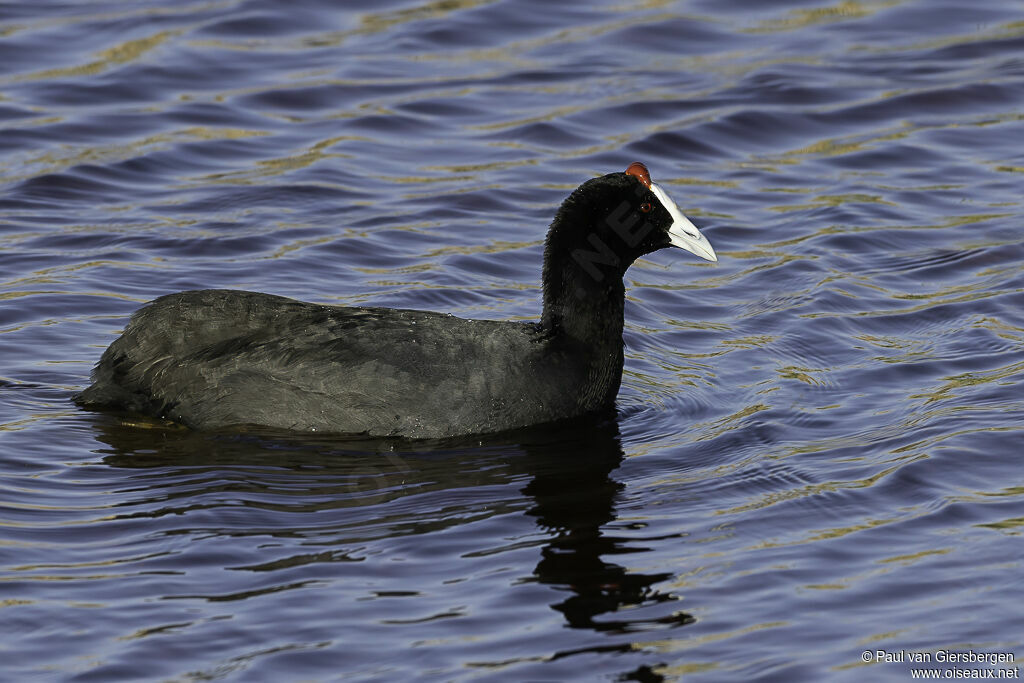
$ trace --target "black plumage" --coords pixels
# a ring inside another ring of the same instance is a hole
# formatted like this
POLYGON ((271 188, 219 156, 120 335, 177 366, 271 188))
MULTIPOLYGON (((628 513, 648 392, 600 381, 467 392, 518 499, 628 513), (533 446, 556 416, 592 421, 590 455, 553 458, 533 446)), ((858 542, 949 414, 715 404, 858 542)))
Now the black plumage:
POLYGON ((636 257, 675 244, 714 261, 713 249, 650 178, 642 164, 633 164, 628 170, 588 180, 564 201, 550 227, 544 252, 542 318, 535 323, 462 319, 442 313, 383 308, 327 306, 258 293, 232 290, 189 291, 160 297, 134 314, 123 334, 106 349, 93 374, 93 384, 75 398, 81 405, 130 411, 173 420, 200 430, 252 424, 284 429, 422 438, 494 432, 581 415, 613 406, 623 369, 623 274, 636 257))

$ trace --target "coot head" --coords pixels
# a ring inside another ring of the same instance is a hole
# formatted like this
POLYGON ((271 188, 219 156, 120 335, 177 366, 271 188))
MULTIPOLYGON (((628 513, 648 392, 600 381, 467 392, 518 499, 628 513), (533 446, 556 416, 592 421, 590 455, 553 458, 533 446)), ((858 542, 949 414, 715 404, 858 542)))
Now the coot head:
POLYGON ((664 189, 653 181, 645 164, 634 162, 623 172, 612 173, 586 181, 566 198, 557 213, 547 237, 544 266, 545 320, 552 322, 568 313, 565 307, 576 308, 584 298, 600 307, 598 300, 615 301, 622 293, 622 277, 629 266, 639 257, 665 247, 679 247, 709 261, 717 261, 717 255, 706 238, 682 213, 664 189))
POLYGON ((687 250, 706 260, 717 261, 717 256, 708 241, 682 213, 663 188, 652 181, 647 168, 641 162, 634 162, 625 171, 594 178, 581 185, 564 201, 557 214, 548 237, 546 258, 565 253, 586 272, 597 279, 603 279, 605 269, 609 268, 620 277, 637 258, 662 248, 673 246, 687 250))

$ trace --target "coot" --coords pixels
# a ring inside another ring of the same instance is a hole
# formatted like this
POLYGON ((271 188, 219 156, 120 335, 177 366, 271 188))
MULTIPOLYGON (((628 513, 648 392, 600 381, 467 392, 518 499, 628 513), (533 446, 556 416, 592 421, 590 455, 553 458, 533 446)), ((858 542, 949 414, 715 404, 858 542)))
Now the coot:
POLYGON ((538 323, 462 319, 442 313, 370 307, 342 307, 302 302, 268 294, 230 290, 189 291, 160 297, 134 314, 123 334, 104 352, 93 373, 93 384, 75 397, 79 405, 136 412, 178 422, 198 430, 251 424, 291 430, 423 438, 489 433, 577 416, 612 407, 620 384, 623 362, 624 272, 636 258, 664 247, 678 246, 712 262, 718 260, 711 246, 638 161, 623 171, 588 180, 570 194, 558 210, 547 235, 543 268, 543 314, 538 323))

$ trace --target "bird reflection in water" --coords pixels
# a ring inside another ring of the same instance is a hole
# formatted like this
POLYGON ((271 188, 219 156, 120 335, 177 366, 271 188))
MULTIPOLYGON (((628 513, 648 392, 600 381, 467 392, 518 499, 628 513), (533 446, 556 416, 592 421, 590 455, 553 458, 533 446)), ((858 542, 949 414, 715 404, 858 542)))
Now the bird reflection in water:
MULTIPOLYGON (((126 426, 104 416, 97 422, 99 439, 111 447, 99 450, 106 465, 148 471, 125 482, 135 492, 125 517, 149 517, 168 534, 218 534, 226 544, 247 544, 238 554, 267 556, 257 565, 229 568, 287 572, 305 564, 346 561, 345 576, 365 580, 369 574, 392 595, 405 594, 389 588, 414 588, 406 599, 415 600, 424 586, 409 577, 377 578, 382 560, 396 549, 388 544, 419 534, 428 547, 440 532, 466 535, 458 544, 480 543, 479 557, 494 550, 495 538, 479 539, 478 523, 524 512, 533 518, 544 539, 531 581, 557 590, 557 602, 548 593, 536 606, 561 612, 568 626, 610 636, 595 646, 555 651, 555 658, 591 651, 635 652, 644 645, 634 642, 636 633, 681 627, 694 622, 693 617, 676 609, 677 596, 656 586, 673 578, 670 572, 640 573, 615 562, 611 558, 646 551, 632 535, 617 536, 617 498, 626 486, 612 475, 624 460, 615 415, 596 420, 586 419, 559 426, 518 432, 481 444, 321 439, 263 432, 200 433, 150 422, 126 426), (210 529, 211 513, 190 521, 190 512, 229 507, 220 529, 210 529), (242 541, 271 535, 280 543, 242 541), (310 552, 310 546, 325 546, 324 552, 310 552)), ((467 574, 459 564, 474 553, 436 559, 449 565, 452 578, 467 574)), ((646 665, 634 676, 651 681, 660 678, 646 665)), ((241 595, 237 579, 226 593, 241 595)))

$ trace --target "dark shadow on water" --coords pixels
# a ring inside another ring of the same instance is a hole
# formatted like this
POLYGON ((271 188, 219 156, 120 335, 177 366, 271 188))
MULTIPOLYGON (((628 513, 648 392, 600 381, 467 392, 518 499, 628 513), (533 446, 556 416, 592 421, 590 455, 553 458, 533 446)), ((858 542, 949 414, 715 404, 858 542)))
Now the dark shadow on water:
MULTIPOLYGON (((211 434, 140 422, 130 426, 109 417, 97 423, 97 438, 110 447, 99 451, 108 466, 150 471, 146 479, 163 515, 191 508, 191 502, 205 490, 194 483, 199 479, 229 496, 233 490, 246 497, 246 506, 297 512, 349 507, 345 514, 388 523, 388 536, 427 533, 464 524, 465 515, 432 516, 429 523, 412 519, 423 510, 404 508, 406 514, 396 517, 386 504, 419 493, 441 494, 441 500, 464 499, 473 487, 508 486, 509 495, 497 500, 483 488, 468 519, 525 510, 547 538, 533 573, 534 581, 552 586, 566 597, 548 606, 564 615, 567 626, 609 634, 626 634, 693 623, 693 616, 673 610, 642 608, 675 601, 677 597, 654 586, 672 577, 670 573, 634 573, 612 560, 617 556, 645 550, 613 532, 617 521, 616 498, 625 485, 613 476, 624 457, 615 415, 600 419, 586 419, 488 437, 456 440, 411 442, 323 437, 257 431, 211 434), (639 610, 649 616, 630 617, 639 610)), ((554 658, 607 649, 629 651, 635 646, 623 638, 621 643, 554 653, 554 658)), ((651 670, 636 674, 642 680, 658 680, 651 670)))

